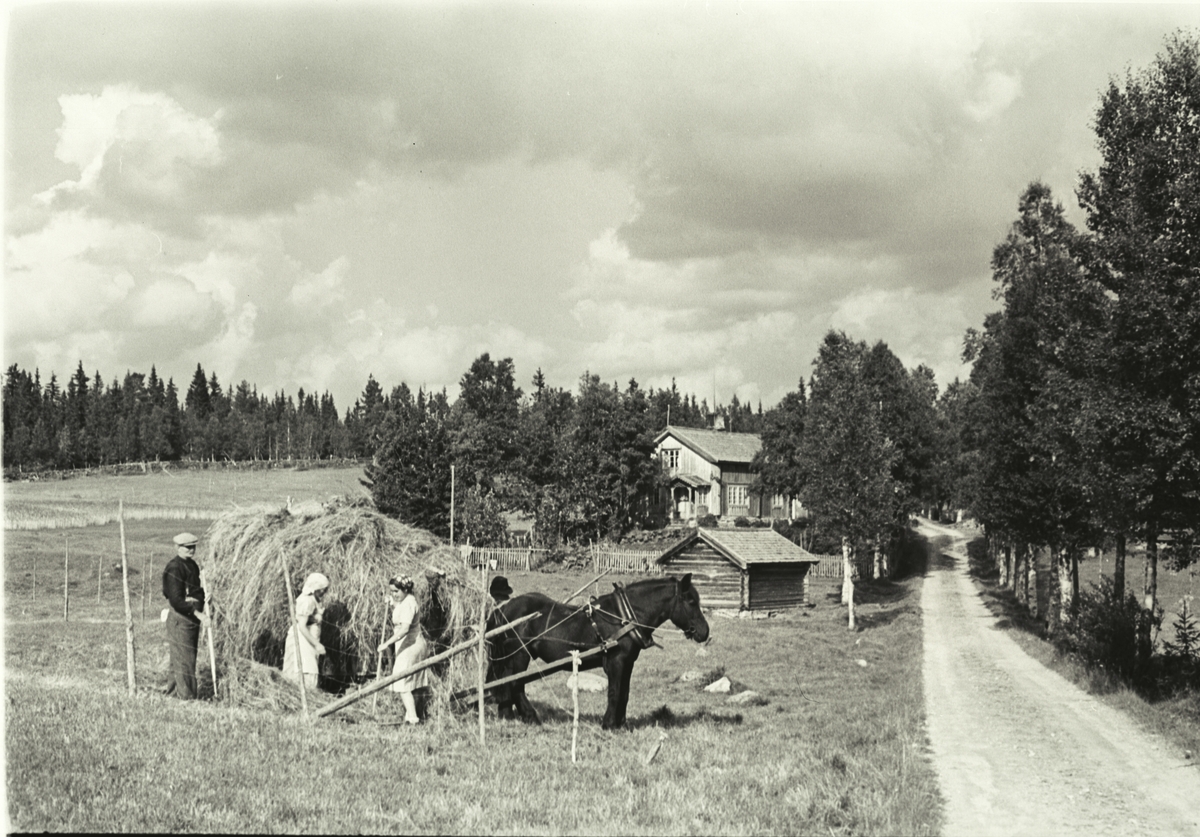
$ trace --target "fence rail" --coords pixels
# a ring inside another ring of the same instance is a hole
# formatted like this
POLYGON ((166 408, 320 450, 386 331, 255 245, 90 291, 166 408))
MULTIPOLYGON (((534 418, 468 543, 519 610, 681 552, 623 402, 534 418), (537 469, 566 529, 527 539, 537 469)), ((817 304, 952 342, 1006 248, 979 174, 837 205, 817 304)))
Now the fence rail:
POLYGON ((478 567, 485 563, 491 564, 494 560, 496 569, 511 570, 531 570, 536 569, 546 562, 549 551, 545 549, 478 547, 466 545, 459 547, 460 553, 469 567, 478 567))
MULTIPOLYGON (((814 555, 821 561, 810 570, 807 576, 819 578, 843 578, 843 559, 841 555, 814 555)), ((854 560, 854 579, 871 577, 873 569, 873 558, 859 558, 854 560)))
POLYGON ((594 573, 611 570, 627 573, 637 573, 651 575, 661 575, 665 570, 655 562, 662 552, 605 549, 592 546, 591 554, 594 573))

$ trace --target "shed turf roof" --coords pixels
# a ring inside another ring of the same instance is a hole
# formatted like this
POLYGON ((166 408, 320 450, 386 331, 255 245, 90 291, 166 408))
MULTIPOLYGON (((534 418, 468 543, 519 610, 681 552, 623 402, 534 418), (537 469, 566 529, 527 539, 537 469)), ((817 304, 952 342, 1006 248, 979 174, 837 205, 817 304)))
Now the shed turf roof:
POLYGON ((743 569, 752 564, 785 563, 819 563, 817 557, 772 529, 701 529, 670 548, 657 559, 657 563, 663 563, 686 548, 697 540, 705 542, 743 569))
POLYGON ((757 434, 747 433, 737 433, 689 428, 668 427, 655 438, 656 445, 668 436, 673 436, 710 462, 714 463, 725 462, 750 463, 761 448, 761 439, 757 434))

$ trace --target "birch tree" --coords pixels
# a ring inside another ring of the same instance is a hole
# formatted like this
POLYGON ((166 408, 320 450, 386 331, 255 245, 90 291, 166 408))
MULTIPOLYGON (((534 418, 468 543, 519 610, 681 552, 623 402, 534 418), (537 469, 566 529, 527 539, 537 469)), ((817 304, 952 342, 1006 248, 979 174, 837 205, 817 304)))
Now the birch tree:
POLYGON ((893 520, 896 503, 896 485, 891 472, 897 456, 881 427, 880 407, 863 373, 868 351, 865 343, 855 342, 842 332, 828 332, 818 353, 810 383, 810 396, 800 455, 805 471, 803 498, 824 526, 840 538, 843 558, 842 603, 848 607, 848 629, 855 630, 854 583, 854 550, 864 541, 875 537, 893 520))

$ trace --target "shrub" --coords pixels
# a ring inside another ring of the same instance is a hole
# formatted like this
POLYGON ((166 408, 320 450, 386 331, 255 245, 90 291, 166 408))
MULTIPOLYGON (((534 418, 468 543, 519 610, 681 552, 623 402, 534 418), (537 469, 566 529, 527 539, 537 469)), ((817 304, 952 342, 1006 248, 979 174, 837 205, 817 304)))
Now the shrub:
POLYGON ((719 526, 719 520, 714 514, 706 514, 697 519, 697 527, 708 528, 714 528, 719 526))
POLYGON ((1200 689, 1200 628, 1190 609, 1191 596, 1187 596, 1182 602, 1173 626, 1176 638, 1175 642, 1164 642, 1166 670, 1169 677, 1168 689, 1173 692, 1183 689, 1200 689))
POLYGON ((734 526, 740 528, 747 528, 750 526, 750 522, 748 518, 744 516, 739 516, 734 519, 734 526))
POLYGON ((1147 667, 1138 652, 1138 631, 1156 631, 1161 624, 1162 614, 1160 609, 1152 616, 1144 611, 1132 592, 1122 599, 1114 599, 1112 578, 1105 577, 1089 590, 1080 592, 1077 611, 1066 627, 1063 640, 1068 650, 1079 656, 1086 664, 1100 668, 1116 675, 1126 682, 1136 685, 1147 667))

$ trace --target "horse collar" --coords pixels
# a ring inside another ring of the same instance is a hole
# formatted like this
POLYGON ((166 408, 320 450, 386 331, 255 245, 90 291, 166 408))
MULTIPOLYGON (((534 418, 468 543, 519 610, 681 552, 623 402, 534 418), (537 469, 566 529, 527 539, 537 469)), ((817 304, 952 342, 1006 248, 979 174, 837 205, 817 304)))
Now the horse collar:
POLYGON ((622 629, 619 636, 627 632, 631 634, 636 644, 644 650, 652 645, 656 644, 653 639, 652 630, 646 631, 638 622, 636 616, 623 585, 616 582, 614 586, 615 598, 619 614, 623 624, 622 629))

